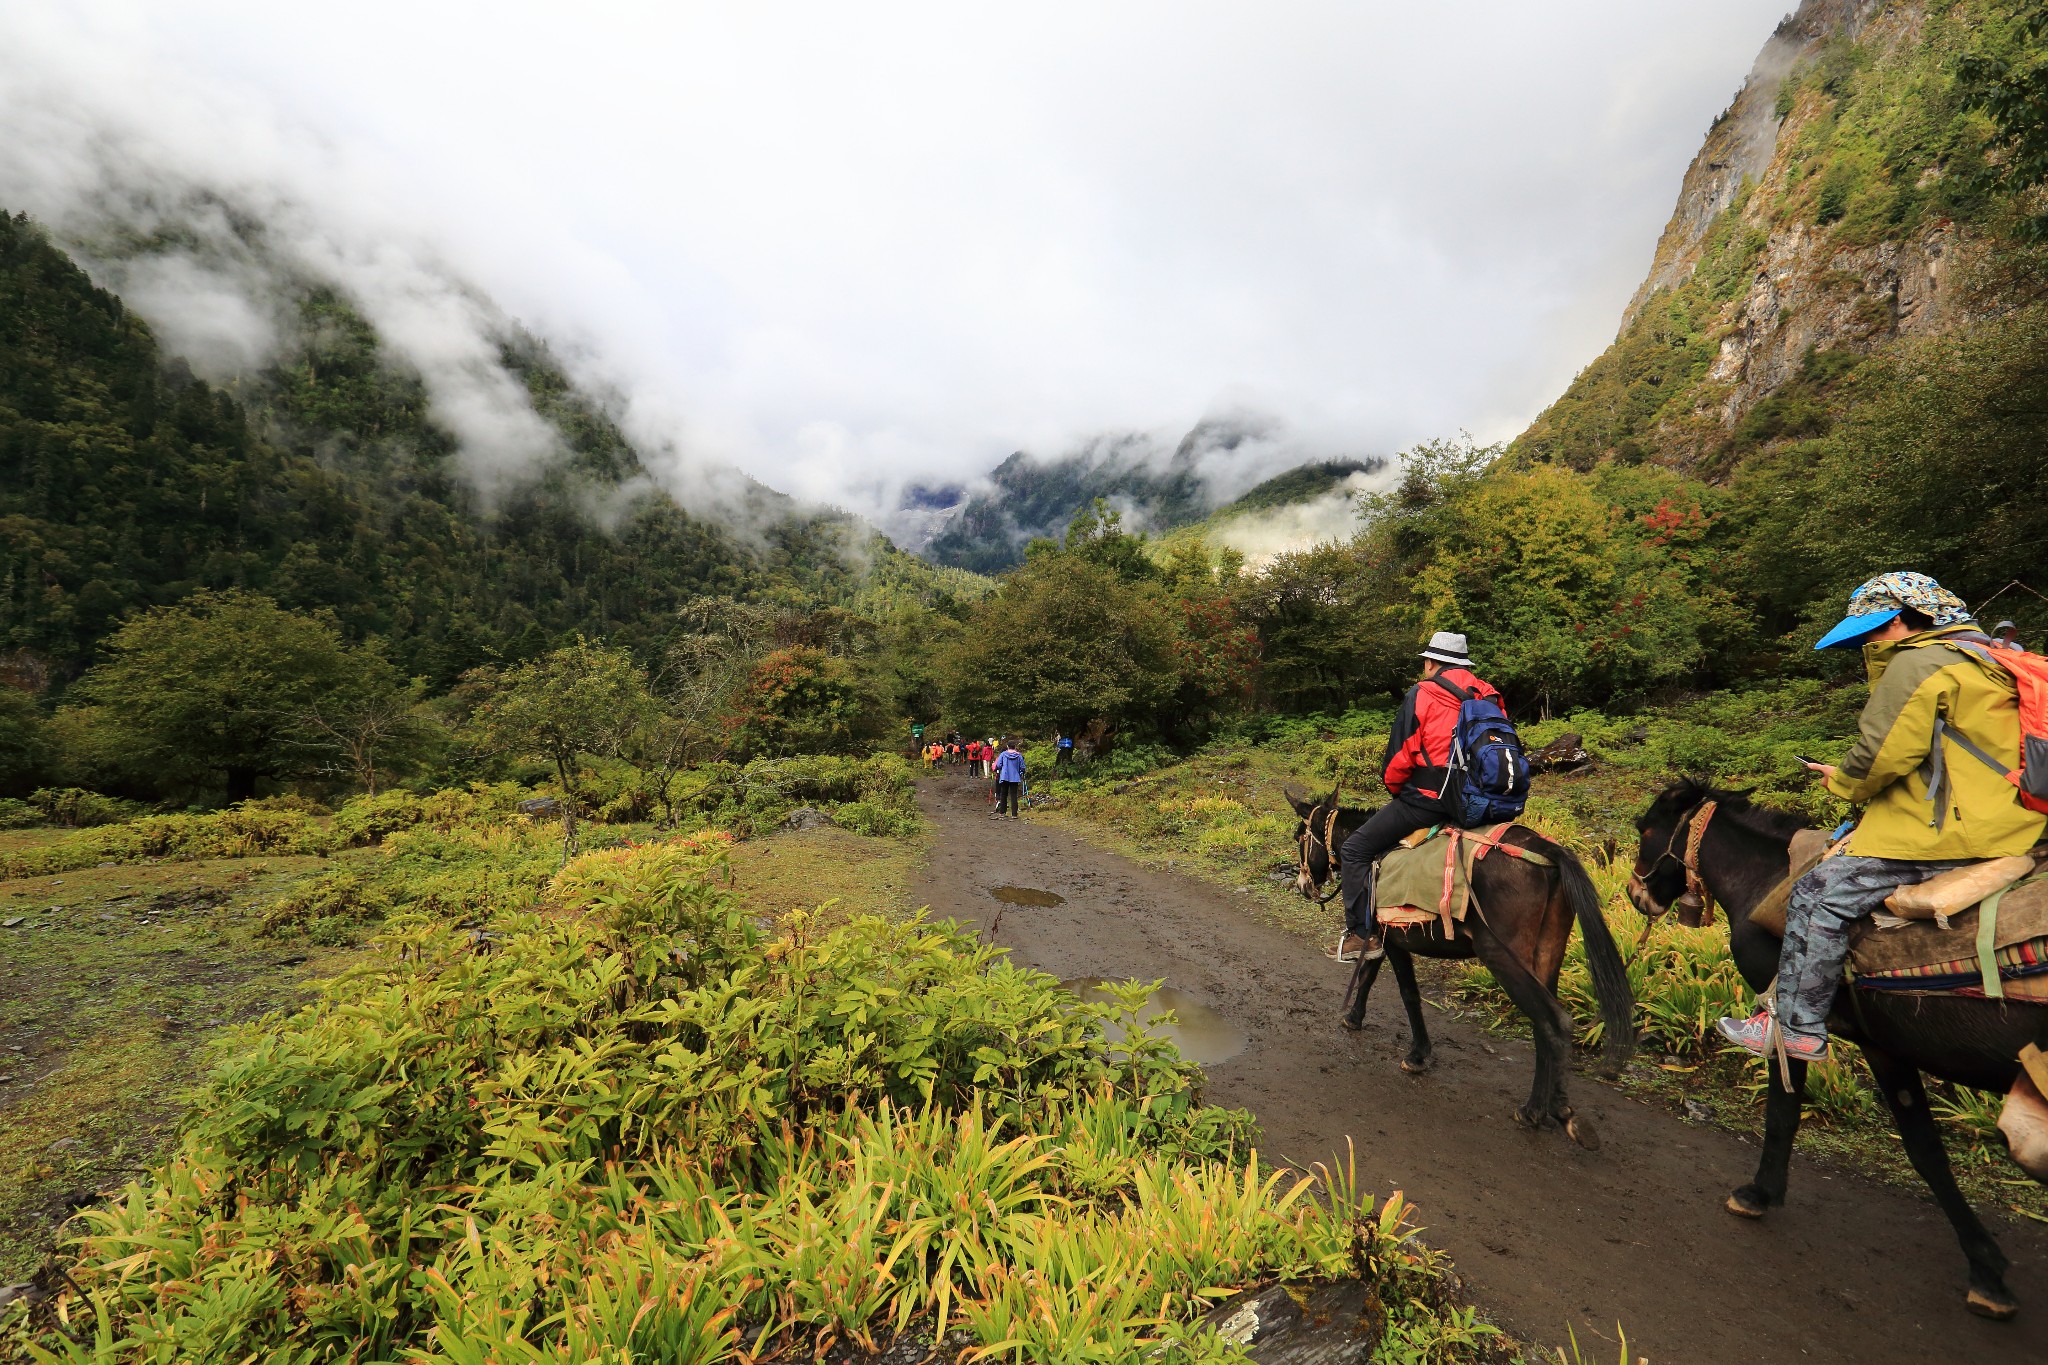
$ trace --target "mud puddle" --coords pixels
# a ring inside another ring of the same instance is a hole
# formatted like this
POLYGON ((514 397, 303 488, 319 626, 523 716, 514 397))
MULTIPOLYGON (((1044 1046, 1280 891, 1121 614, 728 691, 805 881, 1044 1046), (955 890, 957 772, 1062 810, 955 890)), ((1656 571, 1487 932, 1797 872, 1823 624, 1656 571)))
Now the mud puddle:
MULTIPOLYGON (((1164 985, 1150 994, 1139 1015, 1140 1020, 1174 1043, 1184 1058, 1202 1065, 1221 1063, 1243 1050, 1248 1040, 1247 1034, 1232 1021, 1185 992, 1164 985), (1161 1024, 1158 1019, 1171 1011, 1175 1022, 1161 1024)), ((1084 999, 1092 994, 1107 1000, 1106 986, 1121 984, 1098 977, 1079 977, 1062 982, 1063 988, 1084 999)), ((1121 1038, 1123 1031, 1112 1024, 1106 1030, 1112 1042, 1121 1038)))
POLYGON ((1029 887, 1005 885, 992 888, 989 893, 997 901, 1007 905, 1047 908, 1065 904, 1065 897, 1052 892, 1029 887))

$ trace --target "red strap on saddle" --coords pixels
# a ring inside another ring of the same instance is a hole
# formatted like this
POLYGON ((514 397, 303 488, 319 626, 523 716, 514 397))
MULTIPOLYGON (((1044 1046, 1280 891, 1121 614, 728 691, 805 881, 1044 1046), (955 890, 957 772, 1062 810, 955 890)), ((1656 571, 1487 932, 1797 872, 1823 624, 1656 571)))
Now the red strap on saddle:
POLYGON ((1528 850, 1503 842, 1506 832, 1514 827, 1514 822, 1506 822, 1493 827, 1487 833, 1474 855, 1475 864, 1495 849, 1522 860, 1529 860, 1531 856, 1528 850))

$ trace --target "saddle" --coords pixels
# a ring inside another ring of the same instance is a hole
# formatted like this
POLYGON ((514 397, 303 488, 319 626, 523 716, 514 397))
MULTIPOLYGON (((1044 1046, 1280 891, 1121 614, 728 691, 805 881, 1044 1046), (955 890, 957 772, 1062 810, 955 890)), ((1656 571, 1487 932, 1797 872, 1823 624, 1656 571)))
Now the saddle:
MULTIPOLYGON (((1869 989, 1980 993, 1999 998, 2048 1001, 2048 874, 2033 872, 2035 857, 1987 860, 1959 868, 1916 886, 1899 888, 1884 911, 1860 921, 1851 929, 1849 971, 1858 986, 1869 989)), ((1803 831, 1792 840, 1789 874, 1752 912, 1751 922, 1782 938, 1791 886, 1831 852, 1820 831, 1803 831)))
POLYGON ((1433 922, 1440 924, 1447 939, 1475 902, 1470 885, 1477 863, 1496 852, 1545 866, 1553 865, 1547 856, 1501 841, 1510 830, 1527 830, 1526 826, 1511 822, 1471 829, 1439 827, 1413 835, 1381 857, 1374 878, 1374 903, 1377 920, 1393 928, 1433 922))

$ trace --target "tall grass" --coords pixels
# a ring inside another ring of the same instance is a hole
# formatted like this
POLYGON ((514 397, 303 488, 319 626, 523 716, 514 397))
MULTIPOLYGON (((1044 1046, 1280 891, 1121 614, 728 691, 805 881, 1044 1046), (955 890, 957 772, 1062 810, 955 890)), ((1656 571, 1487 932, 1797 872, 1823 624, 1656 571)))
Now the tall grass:
POLYGON ((1198 1071, 1140 1023, 1142 986, 1085 1004, 948 925, 865 919, 823 934, 802 914, 765 934, 726 886, 722 836, 585 855, 548 880, 539 912, 497 915, 488 941, 416 912, 396 916, 379 957, 294 1018, 263 1020, 225 1045, 171 1159, 86 1220, 64 1292, 12 1331, 18 1348, 41 1362, 208 1360, 475 1362, 746 1361, 821 1355, 834 1344, 965 1333, 976 1359, 1014 1361, 1243 1361, 1243 1353, 1199 1324, 1207 1305, 1245 1285, 1360 1275, 1371 1285, 1392 1359, 1477 1360, 1489 1331, 1447 1304, 1439 1258, 1415 1241, 1399 1196, 1377 1204, 1347 1171, 1301 1175, 1259 1161, 1248 1114, 1203 1105, 1198 1071))

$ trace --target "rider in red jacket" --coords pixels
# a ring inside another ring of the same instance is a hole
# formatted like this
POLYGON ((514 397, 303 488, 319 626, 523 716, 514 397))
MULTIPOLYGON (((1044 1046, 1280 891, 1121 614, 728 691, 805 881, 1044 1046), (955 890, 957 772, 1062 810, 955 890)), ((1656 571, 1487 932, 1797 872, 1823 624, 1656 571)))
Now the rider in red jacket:
POLYGON ((1392 799, 1347 838, 1340 849, 1340 875, 1346 919, 1345 932, 1329 955, 1341 961, 1353 961, 1360 952, 1376 957, 1383 949, 1369 894, 1371 871, 1378 858, 1415 831, 1455 821, 1441 801, 1460 708, 1470 698, 1501 700, 1495 688, 1472 673, 1464 634, 1437 631, 1422 654, 1422 679, 1409 689, 1391 731, 1382 770, 1382 780, 1392 799))

